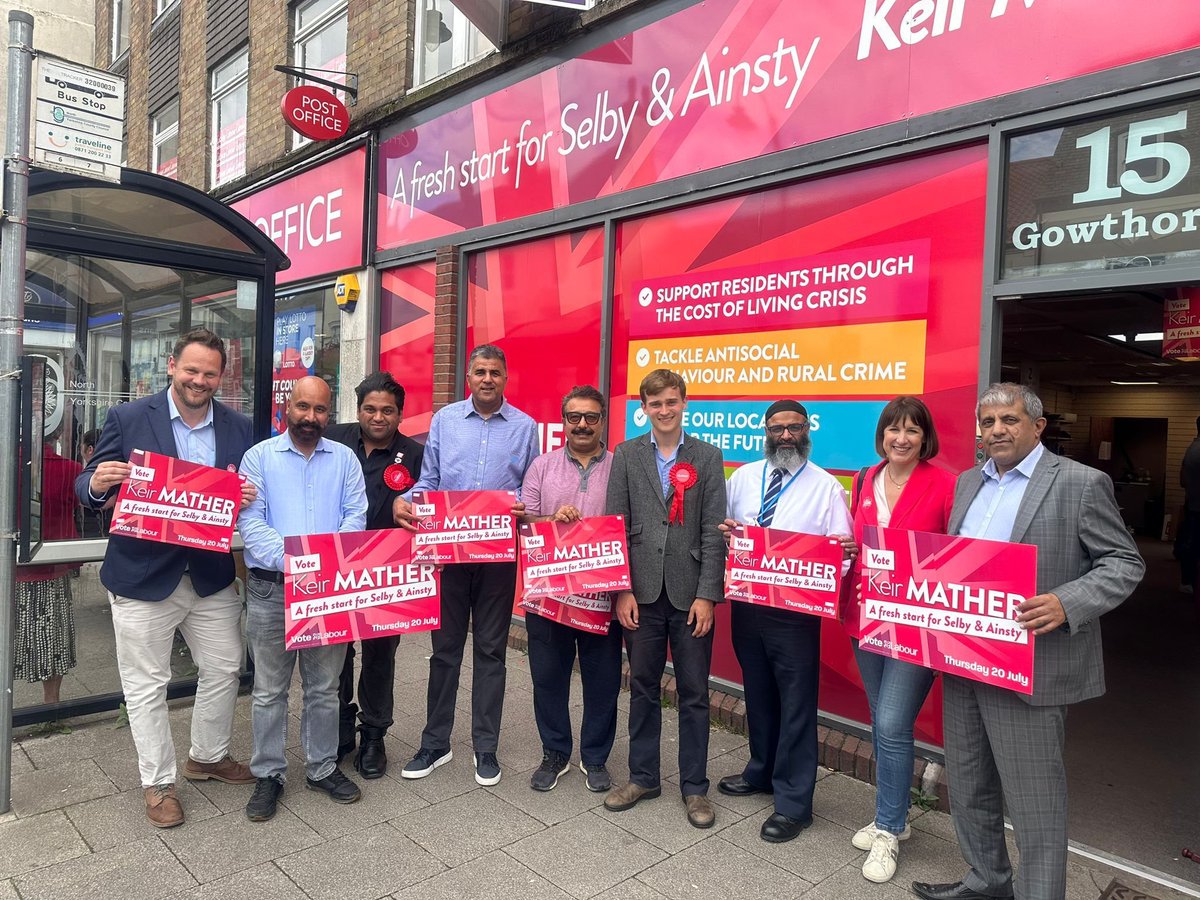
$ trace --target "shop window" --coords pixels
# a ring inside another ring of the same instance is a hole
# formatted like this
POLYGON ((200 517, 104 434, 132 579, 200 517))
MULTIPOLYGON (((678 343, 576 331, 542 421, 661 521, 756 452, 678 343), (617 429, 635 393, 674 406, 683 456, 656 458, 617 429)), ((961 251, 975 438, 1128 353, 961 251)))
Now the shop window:
POLYGON ((387 270, 381 276, 380 336, 379 371, 389 371, 406 390, 402 430, 408 436, 421 437, 428 432, 433 410, 434 311, 436 275, 435 263, 429 261, 387 270))
POLYGON ((210 81, 211 185, 216 186, 244 175, 246 171, 246 135, 248 96, 248 49, 242 50, 212 70, 210 81))
POLYGON ((285 414, 286 401, 295 382, 304 376, 315 375, 328 382, 332 393, 332 409, 337 410, 340 363, 340 336, 341 322, 332 284, 278 296, 276 304, 272 372, 272 434, 278 434, 286 429, 285 414))
POLYGON ((496 45, 467 14, 473 14, 478 20, 489 11, 488 4, 484 3, 446 0, 423 0, 417 9, 416 33, 418 39, 414 55, 413 85, 418 87, 497 49, 496 45))
POLYGON ((1200 178, 1200 100, 1190 98, 1015 135, 1009 139, 1005 173, 1004 223, 1001 252, 1001 277, 1007 279, 1072 274, 1094 274, 1144 267, 1159 271, 1165 266, 1195 265, 1200 256, 1195 237, 1200 178))
POLYGON ((537 420, 542 450, 548 452, 564 445, 560 399, 575 385, 590 384, 599 388, 604 242, 603 229, 591 228, 471 254, 467 260, 467 325, 465 350, 482 343, 496 344, 506 352, 509 374, 505 398, 537 420))
POLYGON ((112 60, 118 60, 129 48, 129 16, 130 12, 129 0, 112 0, 112 29, 111 56, 112 60))
MULTIPOLYGON (((313 73, 320 77, 344 84, 347 58, 347 0, 308 0, 295 6, 293 24, 294 32, 293 55, 294 65, 299 68, 321 70, 313 73)), ((308 143, 308 139, 295 132, 293 139, 295 147, 308 143)))
POLYGON ((151 117, 152 167, 153 171, 161 175, 174 179, 178 179, 179 123, 179 101, 177 97, 151 117))

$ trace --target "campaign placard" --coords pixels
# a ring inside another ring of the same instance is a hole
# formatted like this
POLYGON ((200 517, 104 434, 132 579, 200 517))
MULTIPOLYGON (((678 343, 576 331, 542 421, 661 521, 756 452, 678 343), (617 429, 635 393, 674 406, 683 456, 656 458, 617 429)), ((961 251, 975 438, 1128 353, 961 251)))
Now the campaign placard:
POLYGON ((729 599, 779 609, 784 609, 826 618, 837 619, 843 551, 838 539, 758 526, 737 525, 730 536, 730 551, 727 556, 725 596, 729 599))
POLYGON ((452 563, 516 562, 516 523, 510 512, 517 499, 515 491, 419 491, 412 494, 412 510, 417 519, 417 531, 414 538, 414 558, 423 562, 452 563))
POLYGON ((131 475, 120 487, 109 530, 111 534, 199 549, 222 552, 229 552, 240 504, 243 477, 232 471, 206 466, 164 455, 135 449, 130 455, 131 475))
POLYGON ((519 558, 526 599, 542 596, 586 595, 631 588, 624 517, 615 515, 590 517, 564 523, 550 521, 522 524, 520 528, 520 549, 519 558))
POLYGON ((288 651, 413 632, 434 630, 440 628, 440 572, 434 562, 413 560, 413 534, 399 528, 370 531, 284 537, 285 645, 288 651))
POLYGON ((556 596, 535 596, 521 600, 519 606, 527 611, 567 626, 591 633, 606 635, 610 630, 612 619, 614 593, 572 594, 556 596))
POLYGON ((867 526, 864 530, 862 546, 863 563, 860 648, 1025 694, 1033 694, 1034 637, 1015 621, 1020 603, 1036 594, 1037 548, 1031 545, 867 526))

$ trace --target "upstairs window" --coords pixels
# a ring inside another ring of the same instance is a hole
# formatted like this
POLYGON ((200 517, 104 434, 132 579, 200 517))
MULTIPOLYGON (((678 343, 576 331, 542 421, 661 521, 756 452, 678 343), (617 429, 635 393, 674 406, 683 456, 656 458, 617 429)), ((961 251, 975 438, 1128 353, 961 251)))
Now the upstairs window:
MULTIPOLYGON (((421 0, 417 10, 416 32, 417 42, 414 57, 413 85, 418 87, 497 49, 496 44, 450 0, 421 0)), ((490 24, 498 30, 503 26, 498 20, 490 24)))
POLYGON ((151 117, 152 169, 156 173, 177 180, 179 141, 179 101, 176 97, 151 117))
MULTIPOLYGON (((347 56, 347 0, 308 0, 297 5, 294 12, 294 31, 293 54, 294 65, 299 68, 330 70, 323 72, 314 72, 318 76, 344 85, 347 56)), ((300 146, 308 142, 302 135, 294 134, 294 146, 300 146)))
POLYGON ((248 49, 243 49, 212 70, 210 84, 211 183, 214 187, 244 175, 246 171, 246 152, 248 93, 248 49))

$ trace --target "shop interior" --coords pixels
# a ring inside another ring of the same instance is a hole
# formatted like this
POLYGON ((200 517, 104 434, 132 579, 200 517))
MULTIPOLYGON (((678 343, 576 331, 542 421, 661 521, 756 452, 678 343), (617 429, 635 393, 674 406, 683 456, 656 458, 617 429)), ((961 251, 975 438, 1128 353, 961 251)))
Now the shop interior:
POLYGON ((1200 866, 1180 854, 1183 847, 1200 848, 1200 822, 1194 813, 1200 792, 1200 690, 1200 586, 1187 593, 1174 552, 1184 504, 1179 469, 1200 415, 1200 362, 1162 358, 1164 305, 1181 294, 1180 288, 1159 288, 1002 300, 1001 377, 1033 386, 1044 400, 1048 423, 1042 440, 1050 449, 1110 474, 1122 515, 1148 566, 1137 592, 1103 619, 1107 695, 1072 707, 1067 720, 1067 763, 1070 786, 1070 837, 1073 842, 1141 865, 1194 885, 1200 885, 1200 866))

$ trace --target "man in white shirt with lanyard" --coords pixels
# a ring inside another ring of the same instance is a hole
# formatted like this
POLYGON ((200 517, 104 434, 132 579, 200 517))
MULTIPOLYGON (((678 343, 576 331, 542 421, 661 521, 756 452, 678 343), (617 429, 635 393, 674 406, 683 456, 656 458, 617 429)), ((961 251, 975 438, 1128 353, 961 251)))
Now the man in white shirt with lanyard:
MULTIPOLYGON (((726 795, 742 796, 765 792, 774 794, 774 811, 761 826, 761 839, 778 844, 792 839, 812 823, 812 806, 817 764, 817 709, 821 620, 814 615, 735 602, 731 602, 731 638, 743 675, 751 757, 742 772, 721 779, 717 788, 726 795)), ((736 524, 750 524, 816 535, 846 535, 853 531, 843 488, 833 476, 809 460, 811 445, 808 414, 803 404, 786 398, 773 403, 765 413, 765 459, 739 467, 728 483, 727 517, 722 529, 727 532, 736 524)))

